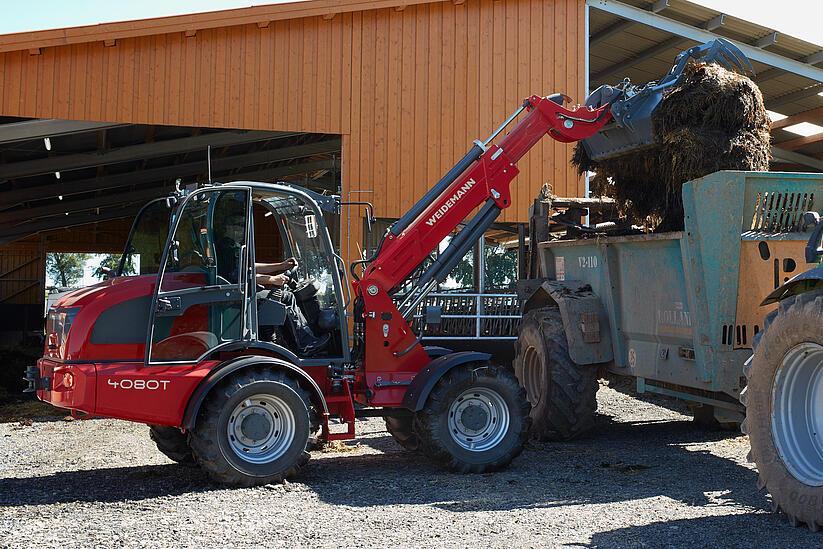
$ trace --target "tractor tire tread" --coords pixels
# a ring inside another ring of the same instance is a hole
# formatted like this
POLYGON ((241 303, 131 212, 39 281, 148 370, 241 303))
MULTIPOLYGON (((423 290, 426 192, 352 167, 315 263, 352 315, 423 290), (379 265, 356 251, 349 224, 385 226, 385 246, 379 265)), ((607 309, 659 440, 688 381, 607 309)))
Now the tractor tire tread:
POLYGON ((222 410, 221 402, 225 402, 240 390, 262 379, 277 382, 287 386, 296 392, 303 401, 311 417, 312 404, 308 393, 291 377, 282 371, 257 368, 244 370, 230 377, 215 389, 215 398, 207 398, 202 407, 197 420, 196 428, 189 431, 189 443, 198 465, 205 470, 211 479, 218 483, 239 487, 249 487, 265 484, 281 483, 286 479, 294 477, 309 462, 310 454, 305 449, 292 466, 278 474, 265 477, 253 477, 240 473, 221 457, 221 451, 217 442, 218 419, 222 410))
POLYGON ((579 365, 573 362, 569 353, 568 344, 559 308, 547 307, 527 312, 521 324, 521 333, 516 346, 515 371, 522 385, 527 383, 524 373, 524 355, 530 345, 543 345, 543 352, 550 370, 545 377, 547 387, 536 388, 548 400, 541 406, 532 406, 532 437, 539 440, 571 440, 594 428, 597 405, 596 395, 598 388, 598 365, 579 365))
POLYGON ((758 488, 766 490, 771 496, 772 510, 784 514, 791 525, 798 526, 805 524, 810 531, 817 532, 823 527, 823 488, 808 486, 796 480, 788 471, 776 447, 771 434, 771 413, 772 385, 781 357, 792 347, 802 341, 812 340, 821 344, 819 326, 823 325, 823 290, 814 290, 786 298, 766 317, 763 329, 753 339, 754 357, 745 369, 747 384, 741 399, 746 405, 746 418, 741 429, 749 436, 751 447, 748 457, 758 468, 758 488))
POLYGON ((501 470, 510 464, 522 451, 527 440, 531 422, 529 416, 530 407, 523 390, 512 373, 505 369, 488 363, 470 363, 455 368, 444 375, 432 391, 423 410, 415 414, 414 429, 418 434, 421 451, 430 459, 439 465, 449 470, 460 473, 483 473, 501 470), (448 412, 448 401, 447 394, 453 386, 467 383, 474 376, 484 376, 496 378, 506 385, 508 390, 519 396, 520 409, 516 411, 523 419, 515 436, 515 442, 510 449, 493 461, 485 463, 472 463, 461 459, 448 451, 445 437, 449 437, 448 432, 444 432, 437 428, 437 421, 448 412))
POLYGON ((420 450, 421 443, 419 437, 414 429, 414 418, 412 415, 404 416, 390 416, 384 417, 387 432, 391 435, 395 442, 405 450, 411 452, 416 452, 420 450))
POLYGON ((173 461, 183 465, 192 466, 196 464, 191 449, 188 444, 187 435, 179 429, 175 427, 156 425, 149 425, 149 435, 151 439, 155 444, 160 452, 173 461))

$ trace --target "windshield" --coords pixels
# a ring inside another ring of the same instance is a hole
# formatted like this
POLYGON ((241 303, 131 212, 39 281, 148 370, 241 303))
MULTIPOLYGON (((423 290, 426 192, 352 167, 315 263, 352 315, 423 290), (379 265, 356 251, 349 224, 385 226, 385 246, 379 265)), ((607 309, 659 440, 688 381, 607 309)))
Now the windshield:
POLYGON ((168 201, 164 198, 149 202, 139 213, 133 224, 123 256, 117 272, 117 276, 122 276, 124 265, 139 265, 139 275, 159 273, 160 263, 168 232, 170 221, 171 208, 168 201))
POLYGON ((281 195, 264 199, 270 209, 278 218, 284 233, 284 249, 298 260, 298 276, 299 280, 315 279, 319 288, 318 297, 322 309, 336 306, 335 281, 333 276, 334 260, 325 249, 323 236, 325 233, 315 212, 298 197, 281 195))

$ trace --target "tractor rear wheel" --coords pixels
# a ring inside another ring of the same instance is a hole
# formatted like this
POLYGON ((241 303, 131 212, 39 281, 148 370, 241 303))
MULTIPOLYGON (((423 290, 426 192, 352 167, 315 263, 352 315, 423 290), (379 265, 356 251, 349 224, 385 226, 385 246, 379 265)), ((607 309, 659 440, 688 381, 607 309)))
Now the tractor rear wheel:
POLYGON ((530 425, 529 406, 523 390, 509 371, 486 362, 461 365, 446 373, 437 383, 430 394, 423 409, 415 415, 414 429, 420 440, 421 451, 436 462, 451 470, 466 473, 481 473, 502 469, 520 454, 527 439, 530 425))
POLYGON ((514 370, 520 384, 524 387, 531 406, 532 437, 542 440, 569 440, 583 434, 595 425, 596 395, 599 386, 597 379, 597 365, 577 365, 571 359, 564 327, 560 311, 556 308, 547 307, 526 312, 521 322, 514 363, 514 370))
POLYGON ((187 436, 179 428, 156 425, 149 425, 149 436, 155 443, 159 451, 171 460, 181 464, 190 465, 194 465, 195 461, 187 440, 187 436))
POLYGON ((778 309, 767 316, 764 329, 754 340, 754 355, 744 370, 749 381, 740 398, 746 406, 746 418, 741 429, 749 435, 751 447, 750 460, 756 464, 759 474, 758 486, 771 493, 773 509, 782 511, 793 525, 804 524, 814 532, 823 527, 823 328, 823 291, 818 290, 790 297, 781 302, 778 309))
POLYGON ((410 414, 402 415, 393 415, 385 416, 386 429, 396 442, 403 448, 408 451, 414 452, 420 450, 420 440, 413 428, 414 416, 410 414))
POLYGON ((251 486, 279 482, 296 474, 309 460, 307 449, 311 428, 311 406, 308 395, 293 378, 280 371, 248 369, 231 376, 211 391, 203 405, 195 427, 190 433, 189 442, 198 464, 217 482, 235 486, 251 486))

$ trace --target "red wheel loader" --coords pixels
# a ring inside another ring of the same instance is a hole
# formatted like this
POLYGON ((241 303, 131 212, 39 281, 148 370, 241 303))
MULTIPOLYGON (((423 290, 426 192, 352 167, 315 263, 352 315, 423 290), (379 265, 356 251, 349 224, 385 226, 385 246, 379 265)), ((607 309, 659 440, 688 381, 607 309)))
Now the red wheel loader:
MULTIPOLYGON (((528 400, 512 371, 492 363, 488 354, 424 347, 408 323, 427 295, 444 279, 511 201, 509 185, 518 174, 517 162, 546 135, 565 143, 593 137, 608 124, 610 131, 591 143, 593 158, 624 151, 652 138, 648 118, 665 88, 676 82, 688 58, 707 55, 739 64, 731 45, 685 51, 671 73, 655 85, 604 87, 592 94, 586 104, 567 108, 565 95, 532 96, 485 141, 476 141, 466 155, 387 231, 373 256, 351 264, 351 291, 342 259, 334 251, 323 213, 338 213, 341 201, 285 185, 242 181, 207 185, 149 203, 136 218, 124 255, 140 260, 138 276, 119 276, 62 297, 48 313, 44 357, 26 371, 30 388, 42 400, 79 413, 147 423, 160 450, 175 461, 194 461, 218 482, 241 486, 271 483, 297 473, 308 460, 307 445, 315 432, 321 440, 354 438, 356 416, 385 416, 388 429, 403 447, 418 450, 448 468, 462 472, 486 472, 506 467, 522 450, 530 425, 528 400), (257 285, 256 242, 273 233, 282 239, 284 257, 296 258, 286 302, 282 288, 261 292, 257 285), (433 263, 428 263, 429 254, 476 209, 480 208, 433 263), (525 116, 497 143, 492 142, 523 112, 525 116), (353 310, 353 334, 345 313, 353 310), (412 288, 398 299, 399 288, 412 288)), ((436 311, 423 311, 424 318, 436 319, 436 311)))

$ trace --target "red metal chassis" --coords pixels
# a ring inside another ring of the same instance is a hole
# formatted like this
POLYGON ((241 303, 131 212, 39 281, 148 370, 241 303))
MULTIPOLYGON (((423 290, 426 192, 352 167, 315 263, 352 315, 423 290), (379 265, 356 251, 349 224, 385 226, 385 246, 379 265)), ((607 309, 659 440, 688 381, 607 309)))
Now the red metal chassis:
MULTIPOLYGON (((401 406, 407 386, 386 382, 408 382, 430 363, 430 359, 387 292, 399 284, 476 208, 491 198, 501 210, 511 206, 509 185, 519 172, 515 164, 546 134, 561 142, 573 142, 591 136, 611 119, 607 105, 595 110, 582 106, 569 109, 546 97, 532 96, 526 100, 527 113, 498 145, 492 145, 399 235, 390 234, 377 257, 366 269, 361 280, 353 282, 355 294, 363 300, 366 348, 364 365, 357 369, 353 380, 343 382, 334 393, 326 366, 310 366, 303 369, 320 386, 329 410, 323 422, 324 434, 330 438, 352 438, 354 434, 354 401, 369 406, 395 408, 401 406), (346 433, 329 433, 328 416, 339 416, 349 425, 346 433)), ((188 404, 197 387, 218 367, 237 353, 186 365, 148 366, 143 363, 144 345, 91 345, 90 332, 98 314, 115 302, 152 294, 155 282, 154 277, 135 277, 142 280, 113 280, 70 296, 74 302, 63 306, 82 305, 70 331, 66 348, 48 350, 38 364, 41 377, 50 379, 50 390, 38 390, 38 398, 58 406, 95 415, 169 426, 182 426, 188 404)))

